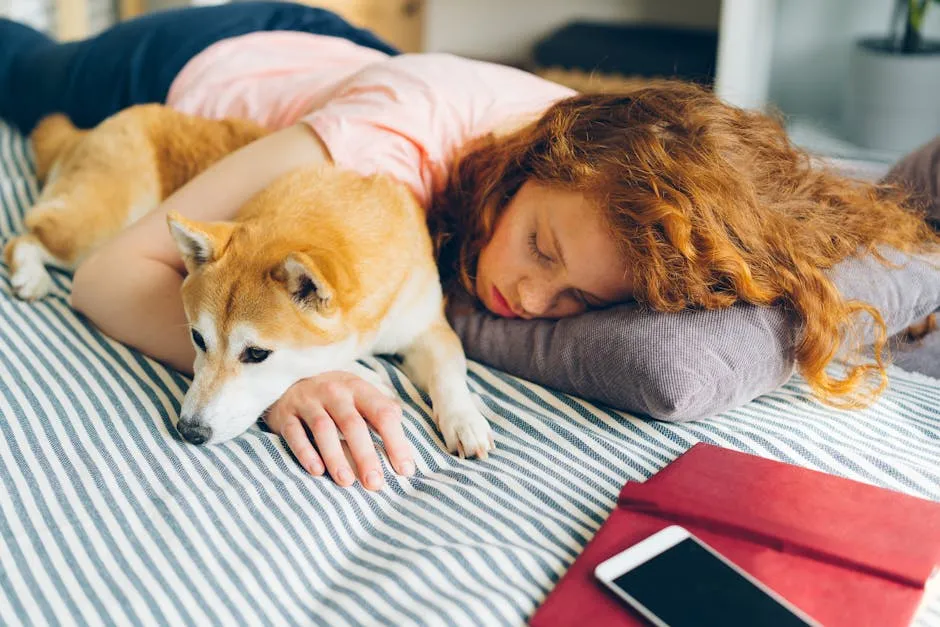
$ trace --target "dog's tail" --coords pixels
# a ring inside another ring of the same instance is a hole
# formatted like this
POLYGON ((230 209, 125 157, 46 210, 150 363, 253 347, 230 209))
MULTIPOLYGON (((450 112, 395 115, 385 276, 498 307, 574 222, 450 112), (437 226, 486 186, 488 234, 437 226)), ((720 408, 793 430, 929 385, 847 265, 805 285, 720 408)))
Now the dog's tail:
POLYGON ((56 161, 76 144, 86 132, 75 127, 67 116, 56 113, 42 119, 30 135, 30 139, 36 159, 36 174, 40 183, 44 183, 46 178, 56 161))

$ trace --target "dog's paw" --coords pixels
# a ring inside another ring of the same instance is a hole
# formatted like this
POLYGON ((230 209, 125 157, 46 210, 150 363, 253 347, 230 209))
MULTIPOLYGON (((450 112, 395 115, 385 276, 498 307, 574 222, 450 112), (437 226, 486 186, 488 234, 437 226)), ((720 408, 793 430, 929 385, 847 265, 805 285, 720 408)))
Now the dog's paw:
POLYGON ((495 444, 491 428, 487 420, 475 408, 461 411, 454 411, 438 416, 438 426, 444 438, 446 446, 451 453, 456 453, 462 458, 475 456, 480 459, 486 459, 490 451, 495 450, 495 444))
POLYGON ((18 298, 28 301, 33 301, 44 297, 50 292, 53 283, 51 277, 43 266, 25 266, 17 270, 13 275, 11 281, 14 293, 18 298))
POLYGON ((19 241, 15 240, 9 243, 6 256, 11 266, 11 284, 15 295, 22 300, 31 301, 44 297, 50 292, 53 284, 52 279, 45 267, 42 249, 34 243, 23 238, 19 241))

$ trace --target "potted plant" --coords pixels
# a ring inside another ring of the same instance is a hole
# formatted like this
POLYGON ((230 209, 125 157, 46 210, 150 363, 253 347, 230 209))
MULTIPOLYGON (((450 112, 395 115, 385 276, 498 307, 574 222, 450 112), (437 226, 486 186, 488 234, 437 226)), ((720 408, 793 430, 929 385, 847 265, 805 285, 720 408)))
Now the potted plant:
POLYGON ((927 38, 922 31, 925 17, 932 4, 940 5, 940 0, 896 0, 889 36, 865 37, 857 40, 853 49, 844 106, 846 133, 853 142, 864 147, 904 153, 914 149, 940 133, 940 40, 927 38))

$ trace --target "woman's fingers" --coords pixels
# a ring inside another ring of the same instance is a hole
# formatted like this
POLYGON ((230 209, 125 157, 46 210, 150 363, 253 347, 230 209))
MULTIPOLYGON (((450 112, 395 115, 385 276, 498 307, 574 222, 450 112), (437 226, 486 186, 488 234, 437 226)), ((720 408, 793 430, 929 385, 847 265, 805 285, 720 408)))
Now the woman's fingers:
POLYGON ((391 464, 398 474, 411 477, 415 472, 415 465, 411 446, 405 436, 402 424, 402 410, 399 404, 386 396, 373 386, 365 384, 357 389, 356 398, 356 406, 359 411, 378 433, 382 439, 391 464))
POLYGON ((326 407, 330 414, 344 436, 351 455, 357 467, 360 480, 366 489, 375 490, 380 489, 384 483, 384 478, 374 444, 367 424, 355 407, 352 394, 347 394, 335 399, 326 407))
POLYGON ((300 381, 293 386, 270 409, 264 417, 270 428, 282 436, 301 465, 312 474, 319 475, 326 471, 342 487, 355 483, 356 474, 348 461, 340 440, 342 432, 363 486, 371 490, 378 490, 386 483, 369 427, 373 427, 382 438, 392 466, 397 473, 411 477, 415 471, 414 455, 402 429, 402 407, 366 381, 349 373, 332 372, 300 381))
POLYGON ((339 437, 339 433, 332 417, 320 403, 311 403, 302 409, 302 417, 308 426, 314 439, 321 458, 330 475, 338 485, 346 487, 352 485, 355 481, 355 476, 345 456, 339 437))
POLYGON ((320 457, 300 419, 292 415, 284 424, 280 432, 297 460, 309 473, 317 476, 322 475, 325 469, 323 462, 320 457))

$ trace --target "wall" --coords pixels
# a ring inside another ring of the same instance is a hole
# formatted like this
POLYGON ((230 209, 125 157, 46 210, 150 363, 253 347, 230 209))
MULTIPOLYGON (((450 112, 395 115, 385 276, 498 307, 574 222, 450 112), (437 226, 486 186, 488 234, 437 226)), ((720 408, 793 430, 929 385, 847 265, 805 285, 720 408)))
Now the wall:
MULTIPOLYGON (((771 68, 770 99, 783 111, 834 128, 840 127, 843 81, 848 74, 850 54, 853 40, 861 35, 882 35, 888 32, 895 0, 778 0, 771 68)), ((931 3, 924 30, 926 35, 940 38, 940 4, 931 3)))
POLYGON ((425 44, 428 51, 447 52, 491 60, 510 62, 526 62, 535 42, 566 22, 581 18, 608 21, 632 21, 674 24, 695 27, 717 28, 720 0, 580 0, 576 2, 569 0, 427 0, 427 8, 425 32, 425 44))

